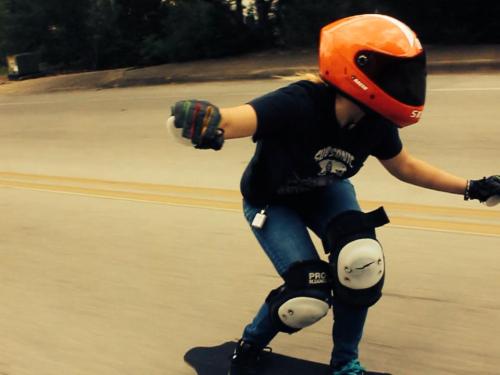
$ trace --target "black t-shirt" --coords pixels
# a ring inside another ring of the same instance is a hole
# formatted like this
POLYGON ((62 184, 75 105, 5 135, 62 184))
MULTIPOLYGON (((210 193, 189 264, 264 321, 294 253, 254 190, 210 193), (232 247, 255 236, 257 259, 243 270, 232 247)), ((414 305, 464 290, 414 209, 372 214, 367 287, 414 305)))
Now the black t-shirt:
POLYGON ((255 204, 266 204, 285 196, 309 191, 329 184, 332 180, 349 178, 357 173, 369 155, 382 159, 389 159, 400 153, 402 146, 397 127, 379 116, 371 114, 365 116, 352 129, 341 129, 336 119, 334 104, 337 91, 333 87, 308 81, 299 81, 253 100, 249 103, 257 113, 257 130, 252 139, 257 143, 256 151, 244 173, 241 182, 241 191, 246 200, 255 204))

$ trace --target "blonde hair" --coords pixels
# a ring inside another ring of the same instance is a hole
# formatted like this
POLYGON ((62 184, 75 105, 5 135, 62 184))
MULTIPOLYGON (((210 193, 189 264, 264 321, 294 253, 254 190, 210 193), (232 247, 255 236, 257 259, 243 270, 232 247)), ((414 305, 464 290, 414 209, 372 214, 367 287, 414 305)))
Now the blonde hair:
POLYGON ((327 85, 327 83, 318 73, 304 72, 297 72, 296 74, 289 76, 279 76, 280 79, 287 81, 296 81, 305 80, 318 84, 327 85))

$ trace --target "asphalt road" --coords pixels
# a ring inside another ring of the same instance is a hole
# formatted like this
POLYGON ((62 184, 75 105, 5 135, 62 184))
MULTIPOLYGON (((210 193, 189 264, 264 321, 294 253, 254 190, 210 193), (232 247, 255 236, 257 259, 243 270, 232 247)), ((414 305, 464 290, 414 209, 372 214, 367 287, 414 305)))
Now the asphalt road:
MULTIPOLYGON (((221 152, 199 151, 178 145, 168 137, 164 125, 170 105, 180 99, 197 98, 210 100, 221 106, 235 105, 287 83, 277 80, 192 84, 37 95, 0 95, 0 375, 137 375, 189 375, 194 373, 183 361, 184 352, 195 346, 213 346, 238 337, 269 290, 281 283, 259 248, 240 212, 239 177, 255 146, 249 139, 229 141, 221 152)), ((427 191, 398 182, 371 160, 354 180, 361 203, 367 209, 383 204, 391 215, 392 223, 378 232, 389 264, 384 298, 370 311, 360 357, 367 367, 400 375, 500 374, 500 208, 489 209, 456 196, 427 191)), ((442 75, 430 77, 428 103, 422 122, 401 132, 406 147, 415 155, 461 176, 475 178, 500 172, 498 162, 500 139, 500 74, 483 75, 442 75)), ((280 336, 271 344, 275 352, 325 362, 329 361, 331 317, 297 334, 280 336)))

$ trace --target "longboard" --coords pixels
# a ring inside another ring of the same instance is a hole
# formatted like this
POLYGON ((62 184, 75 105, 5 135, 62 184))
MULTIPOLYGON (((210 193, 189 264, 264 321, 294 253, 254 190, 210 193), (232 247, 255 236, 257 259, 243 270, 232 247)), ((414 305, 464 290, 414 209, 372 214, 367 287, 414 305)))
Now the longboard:
MULTIPOLYGON (((185 362, 195 370, 197 375, 227 375, 231 356, 236 346, 236 342, 230 341, 214 347, 194 347, 187 352, 184 357, 185 362)), ((292 357, 276 353, 271 353, 263 352, 261 359, 261 370, 258 375, 330 375, 329 366, 325 364, 292 357)), ((387 373, 373 372, 366 372, 366 375, 392 375, 387 373)))

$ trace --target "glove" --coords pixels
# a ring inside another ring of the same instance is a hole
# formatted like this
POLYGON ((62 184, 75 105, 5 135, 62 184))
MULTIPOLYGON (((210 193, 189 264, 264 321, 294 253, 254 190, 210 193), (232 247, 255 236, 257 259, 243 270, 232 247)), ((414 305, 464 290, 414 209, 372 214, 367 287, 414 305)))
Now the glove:
POLYGON ((176 102, 171 110, 172 114, 175 118, 174 124, 176 128, 182 129, 182 137, 190 139, 195 148, 202 149, 209 149, 220 150, 224 142, 224 130, 219 128, 221 121, 221 116, 218 107, 206 101, 194 100, 184 100, 176 102))
POLYGON ((500 175, 493 175, 495 176, 485 177, 479 180, 469 180, 464 194, 464 199, 467 200, 473 199, 477 199, 481 202, 484 202, 493 196, 497 195, 500 196, 500 175))

